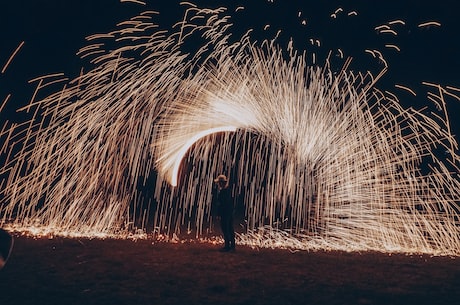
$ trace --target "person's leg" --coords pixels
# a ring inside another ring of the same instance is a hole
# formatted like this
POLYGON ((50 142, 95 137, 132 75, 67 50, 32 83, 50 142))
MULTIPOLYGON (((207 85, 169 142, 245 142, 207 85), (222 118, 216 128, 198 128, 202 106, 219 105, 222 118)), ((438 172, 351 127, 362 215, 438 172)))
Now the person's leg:
POLYGON ((230 245, 230 238, 228 228, 228 220, 226 217, 222 217, 221 220, 221 227, 224 240, 224 249, 229 249, 230 245))
POLYGON ((231 249, 235 249, 235 233, 234 228, 233 217, 231 217, 229 221, 229 228, 228 226, 229 231, 230 247, 231 249))

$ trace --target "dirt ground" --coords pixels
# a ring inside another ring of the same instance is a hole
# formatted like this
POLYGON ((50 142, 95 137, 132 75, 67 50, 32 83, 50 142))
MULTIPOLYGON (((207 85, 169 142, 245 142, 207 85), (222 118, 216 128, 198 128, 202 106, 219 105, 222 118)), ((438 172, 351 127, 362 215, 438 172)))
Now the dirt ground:
POLYGON ((127 304, 131 305, 156 304, 388 304, 460 304, 460 290, 457 286, 460 279, 460 258, 396 255, 377 253, 313 252, 291 252, 286 250, 254 249, 240 246, 235 253, 220 253, 218 245, 191 243, 180 244, 154 243, 150 240, 97 240, 55 238, 51 239, 35 239, 16 236, 15 245, 9 261, 0 274, 0 305, 19 304, 77 304, 81 305, 100 304, 127 304))

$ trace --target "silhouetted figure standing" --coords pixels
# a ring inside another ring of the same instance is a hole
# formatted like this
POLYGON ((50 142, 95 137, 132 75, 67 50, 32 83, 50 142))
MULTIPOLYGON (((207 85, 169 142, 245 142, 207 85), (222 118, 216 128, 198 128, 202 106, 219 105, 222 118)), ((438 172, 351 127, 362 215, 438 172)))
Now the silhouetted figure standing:
POLYGON ((225 244, 221 251, 226 252, 235 250, 235 234, 233 225, 234 211, 234 201, 231 192, 231 190, 228 186, 228 181, 226 175, 219 175, 214 181, 217 185, 217 203, 218 215, 220 218, 222 233, 224 238, 225 244))

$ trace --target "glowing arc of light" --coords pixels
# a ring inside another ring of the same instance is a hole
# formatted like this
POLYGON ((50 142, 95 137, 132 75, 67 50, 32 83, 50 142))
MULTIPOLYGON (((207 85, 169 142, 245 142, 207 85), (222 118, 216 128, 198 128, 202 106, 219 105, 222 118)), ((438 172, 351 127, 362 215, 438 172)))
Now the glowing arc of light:
POLYGON ((175 160, 170 179, 170 183, 173 187, 177 186, 178 174, 180 165, 183 158, 190 147, 200 139, 212 134, 220 132, 232 132, 236 131, 237 127, 233 126, 222 126, 218 127, 207 129, 196 134, 187 141, 177 153, 173 159, 175 160))

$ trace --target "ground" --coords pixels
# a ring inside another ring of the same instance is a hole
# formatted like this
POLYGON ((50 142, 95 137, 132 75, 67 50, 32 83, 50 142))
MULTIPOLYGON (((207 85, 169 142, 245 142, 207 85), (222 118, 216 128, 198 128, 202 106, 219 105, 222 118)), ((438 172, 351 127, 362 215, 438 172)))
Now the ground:
POLYGON ((150 240, 118 240, 46 238, 38 239, 16 236, 14 249, 6 266, 0 272, 0 305, 19 304, 69 304, 126 304, 130 305, 159 304, 327 304, 460 304, 460 290, 456 288, 460 278, 460 258, 378 253, 309 252, 238 247, 235 253, 219 253, 220 245, 193 243, 154 243, 150 240))

